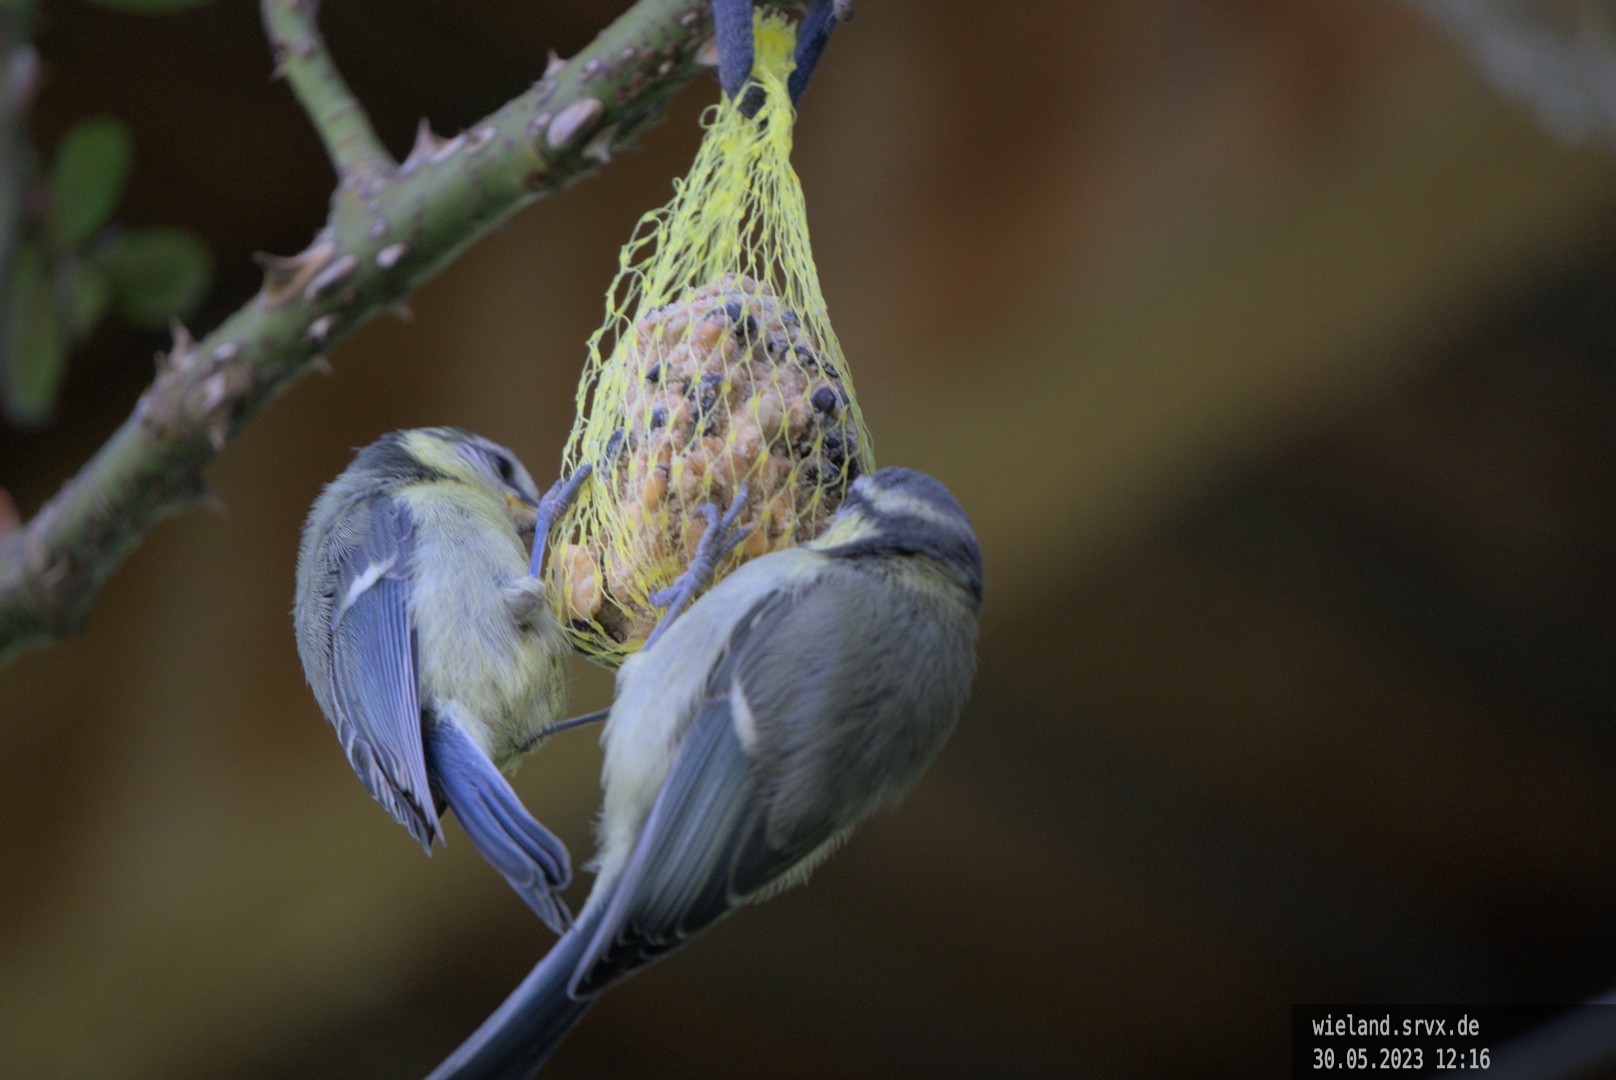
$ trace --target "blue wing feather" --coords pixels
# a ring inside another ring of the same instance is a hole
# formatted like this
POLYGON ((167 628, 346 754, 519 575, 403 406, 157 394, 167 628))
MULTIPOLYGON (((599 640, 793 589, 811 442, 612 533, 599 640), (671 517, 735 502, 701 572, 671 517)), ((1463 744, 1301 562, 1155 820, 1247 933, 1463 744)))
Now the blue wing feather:
POLYGON ((371 795, 427 849, 442 833, 426 770, 416 664, 416 638, 411 621, 407 562, 411 552, 413 528, 406 508, 389 500, 376 500, 370 507, 358 543, 341 557, 333 615, 331 686, 334 725, 351 764, 371 795))

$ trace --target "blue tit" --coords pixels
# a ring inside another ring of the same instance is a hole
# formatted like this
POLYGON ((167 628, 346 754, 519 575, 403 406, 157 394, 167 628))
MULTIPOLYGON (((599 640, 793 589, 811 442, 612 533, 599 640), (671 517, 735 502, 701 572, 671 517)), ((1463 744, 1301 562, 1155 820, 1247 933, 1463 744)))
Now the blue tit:
POLYGON ((597 879, 577 922, 483 1026, 432 1074, 431 1080, 515 1080, 532 1075, 604 990, 737 909, 798 884, 876 807, 899 797, 914 785, 954 728, 973 679, 983 576, 981 552, 966 513, 941 483, 916 471, 888 468, 856 481, 822 537, 802 546, 766 555, 743 565, 659 630, 660 638, 622 664, 603 738, 605 749, 597 879))
POLYGON ((577 485, 556 487, 542 503, 532 478, 509 450, 461 429, 432 428, 392 432, 361 450, 347 470, 318 496, 304 528, 296 575, 295 630, 306 678, 365 788, 428 851, 442 836, 442 814, 451 809, 479 851, 553 930, 564 931, 571 917, 557 894, 571 879, 566 847, 528 813, 501 772, 544 738, 567 705, 570 683, 570 650, 537 574, 548 526, 577 485), (535 535, 531 564, 523 535, 535 535))

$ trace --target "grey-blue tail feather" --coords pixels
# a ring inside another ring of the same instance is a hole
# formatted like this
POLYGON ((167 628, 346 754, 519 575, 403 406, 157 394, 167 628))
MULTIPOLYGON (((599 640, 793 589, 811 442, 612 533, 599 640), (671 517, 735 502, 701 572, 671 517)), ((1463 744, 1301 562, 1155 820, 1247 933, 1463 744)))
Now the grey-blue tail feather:
POLYGON ((557 941, 548 954, 487 1020, 455 1052, 434 1070, 426 1080, 530 1080, 594 1003, 594 997, 579 1000, 569 995, 568 986, 601 918, 598 910, 591 912, 557 941))
POLYGON ((501 874, 554 932, 562 934, 571 923, 570 912, 556 894, 568 884, 572 873, 566 847, 529 814, 510 785, 456 721, 437 717, 425 726, 425 742, 428 767, 434 789, 456 814, 479 853, 501 874))

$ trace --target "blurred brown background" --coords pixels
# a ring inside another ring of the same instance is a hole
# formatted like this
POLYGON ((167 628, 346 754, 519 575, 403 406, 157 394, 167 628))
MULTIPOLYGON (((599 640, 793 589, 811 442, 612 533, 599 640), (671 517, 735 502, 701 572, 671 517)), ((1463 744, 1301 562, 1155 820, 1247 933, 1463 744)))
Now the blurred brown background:
MULTIPOLYGON (((823 284, 884 463, 916 466, 943 477, 975 517, 990 569, 979 682, 966 720, 927 780, 798 891, 743 914, 610 995, 553 1060, 553 1077, 1284 1076, 1291 1002, 1576 1000, 1616 981, 1616 154, 1561 143, 1483 81, 1464 50, 1401 3, 1159 0, 1009 4, 868 0, 832 45, 804 105, 797 147, 823 284)), ((165 522, 112 581, 84 635, 0 671, 0 1073, 21 1077, 417 1077, 468 1034, 547 948, 548 937, 457 831, 431 861, 364 795, 301 679, 288 616, 297 533, 305 508, 356 448, 395 426, 458 423, 511 444, 541 476, 557 467, 578 367, 621 241, 688 163, 714 83, 701 79, 644 142, 597 177, 525 212, 414 297, 414 321, 373 324, 251 426, 210 474, 222 508, 165 522)), ((143 20, 55 0, 43 8, 39 144, 92 111, 128 120, 139 141, 126 221, 191 226, 212 245, 220 273, 197 327, 210 326, 257 288, 250 252, 300 250, 322 219, 331 179, 313 134, 270 68, 253 3, 225 0, 181 17, 143 20)), ((322 21, 337 59, 398 153, 422 114, 452 133, 527 86, 551 47, 570 55, 625 4, 328 0, 322 21)), ((0 484, 30 513, 125 416, 164 341, 107 326, 78 355, 56 427, 0 434, 0 484)), ((585 859, 597 793, 598 748, 587 733, 556 741, 519 773, 518 791, 585 859)), ((577 708, 604 705, 610 682, 580 661, 577 708)))

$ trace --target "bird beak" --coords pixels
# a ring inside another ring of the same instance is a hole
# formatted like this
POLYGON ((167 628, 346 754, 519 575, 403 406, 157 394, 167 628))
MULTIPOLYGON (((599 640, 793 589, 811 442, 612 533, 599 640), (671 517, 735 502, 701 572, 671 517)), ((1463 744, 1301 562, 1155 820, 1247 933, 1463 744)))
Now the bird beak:
POLYGON ((507 511, 510 518, 521 534, 530 535, 535 531, 537 516, 537 504, 513 492, 506 492, 507 511))

